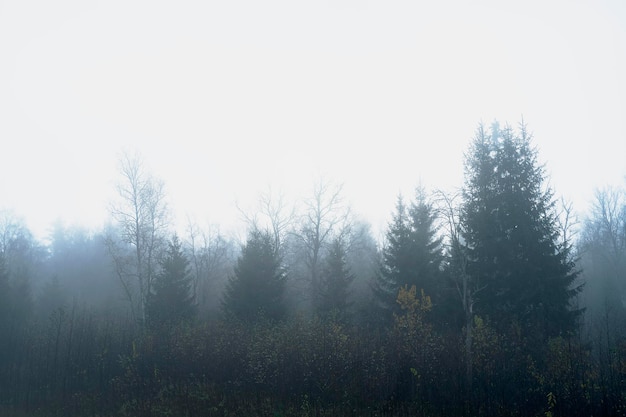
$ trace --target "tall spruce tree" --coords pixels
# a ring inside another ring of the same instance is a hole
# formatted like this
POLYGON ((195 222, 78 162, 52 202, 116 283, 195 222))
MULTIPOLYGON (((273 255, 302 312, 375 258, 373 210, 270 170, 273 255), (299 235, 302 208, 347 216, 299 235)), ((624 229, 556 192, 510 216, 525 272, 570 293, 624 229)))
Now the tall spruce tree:
POLYGON ((482 125, 478 129, 466 159, 465 170, 464 203, 462 209, 463 236, 469 257, 467 269, 475 287, 481 289, 477 296, 476 313, 488 317, 502 331, 515 321, 527 335, 550 337, 573 329, 577 312, 571 308, 570 301, 580 288, 574 285, 577 273, 568 255, 569 245, 564 245, 559 238, 558 222, 552 190, 546 186, 544 167, 537 162, 537 151, 531 144, 531 137, 522 123, 517 134, 508 126, 501 130, 496 122, 488 134, 482 125))
POLYGON ((403 198, 399 196, 396 205, 396 210, 386 235, 387 241, 383 249, 381 270, 374 287, 374 292, 382 307, 389 311, 395 310, 397 306, 396 300, 399 289, 404 286, 410 287, 414 285, 430 296, 434 296, 437 290, 439 271, 443 259, 441 239, 436 236, 435 222, 436 218, 434 209, 428 200, 423 189, 418 188, 415 202, 408 208, 404 202, 403 198))
POLYGON ((164 257, 161 261, 161 271, 156 276, 153 284, 153 288, 148 298, 146 308, 148 323, 151 327, 160 327, 166 324, 175 324, 192 319, 195 312, 195 308, 191 286, 190 264, 183 252, 180 240, 175 234, 169 243, 164 257))
POLYGON ((269 232, 259 230, 255 228, 249 234, 247 241, 237 262, 234 273, 230 278, 225 291, 222 307, 227 316, 231 316, 244 321, 252 322, 262 318, 277 320, 283 318, 285 310, 284 294, 286 275, 281 263, 279 252, 275 248, 274 238, 269 232))

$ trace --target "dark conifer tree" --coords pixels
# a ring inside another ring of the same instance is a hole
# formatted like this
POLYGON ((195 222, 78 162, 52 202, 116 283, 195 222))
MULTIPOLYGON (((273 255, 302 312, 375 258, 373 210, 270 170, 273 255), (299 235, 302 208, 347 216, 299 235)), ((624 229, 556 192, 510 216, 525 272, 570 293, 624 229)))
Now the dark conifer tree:
POLYGON ((320 304, 317 310, 323 315, 336 314, 339 319, 343 320, 347 318, 348 310, 350 305, 349 296, 350 285, 354 280, 355 276, 351 273, 347 264, 346 251, 342 239, 338 237, 331 242, 329 250, 326 256, 320 279, 320 304))
POLYGON ((436 236, 435 217, 434 209, 425 196, 424 190, 420 188, 417 192, 416 200, 410 207, 406 206, 402 197, 398 197, 395 213, 386 235, 387 241, 383 250, 381 271, 375 283, 374 292, 382 307, 389 311, 397 308, 396 299, 399 288, 405 286, 409 288, 414 285, 420 290, 424 290, 427 295, 434 296, 437 290, 439 272, 443 259, 441 238, 436 236))
POLYGON ((167 324, 175 324, 192 319, 195 313, 195 307, 193 297, 191 293, 191 281, 189 261, 184 254, 178 238, 175 234, 169 243, 164 258, 160 261, 161 271, 156 277, 146 308, 148 323, 155 328, 167 324))
POLYGON ((10 291, 9 276, 6 266, 4 253, 0 250, 0 320, 5 320, 8 314, 8 305, 10 300, 9 291, 10 291))
POLYGON ((373 292, 379 305, 383 310, 388 312, 393 311, 398 290, 401 282, 406 282, 411 269, 410 252, 410 230, 409 219, 406 206, 402 196, 398 196, 396 204, 396 209, 386 234, 386 241, 382 251, 382 260, 380 271, 374 282, 373 292))
POLYGON ((10 320, 11 289, 9 279, 9 274, 6 266, 4 253, 0 250, 0 354, 4 352, 5 348, 4 344, 7 339, 7 334, 9 326, 10 320))
POLYGON ((8 271, 6 267, 4 253, 0 250, 0 392, 4 393, 9 391, 10 379, 8 379, 10 362, 13 353, 10 348, 11 334, 10 330, 11 318, 11 290, 8 271))
POLYGON ((437 303, 439 298, 441 271, 443 260, 443 246, 441 236, 437 236, 436 215, 433 205, 428 199, 424 189, 418 187, 416 199, 409 210, 411 225, 411 243, 413 247, 412 255, 414 272, 411 281, 400 283, 401 287, 405 285, 409 288, 414 284, 418 290, 424 290, 425 294, 429 296, 433 302, 437 303))
POLYGON ((268 232, 255 229, 249 233, 247 241, 237 262, 234 273, 230 278, 226 288, 222 306, 226 315, 245 321, 252 322, 264 318, 272 320, 277 320, 283 318, 285 311, 284 291, 286 275, 282 265, 279 253, 275 248, 274 237, 268 232))
POLYGON ((463 235, 469 256, 468 271, 476 288, 480 288, 477 298, 476 311, 479 315, 487 316, 502 330, 515 321, 529 334, 551 336, 574 328, 576 313, 570 306, 570 300, 580 288, 573 285, 577 275, 568 253, 569 245, 561 244, 552 191, 544 185, 545 177, 544 169, 537 161, 537 150, 531 146, 531 138, 523 124, 518 135, 509 126, 501 131, 495 123, 489 135, 481 125, 466 158, 466 180, 463 194, 464 204, 462 209, 463 235))

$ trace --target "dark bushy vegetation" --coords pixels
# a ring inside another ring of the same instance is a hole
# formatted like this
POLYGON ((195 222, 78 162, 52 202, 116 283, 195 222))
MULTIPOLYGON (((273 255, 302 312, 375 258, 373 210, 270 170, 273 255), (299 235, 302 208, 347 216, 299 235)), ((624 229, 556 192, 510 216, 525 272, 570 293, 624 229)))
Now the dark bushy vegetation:
POLYGON ((430 322, 430 300, 417 294, 414 287, 400 294, 403 313, 396 316, 393 327, 374 331, 333 320, 297 317, 278 323, 263 321, 250 325, 237 321, 213 321, 169 327, 166 332, 138 332, 113 319, 95 319, 85 311, 58 311, 47 323, 35 324, 19 341, 20 355, 2 375, 2 415, 10 415, 9 410, 19 410, 35 415, 83 416, 112 415, 131 416, 322 415, 540 415, 547 411, 557 415, 598 415, 621 408, 625 400, 623 382, 626 348, 624 344, 615 345, 612 352, 595 357, 589 346, 576 339, 559 337, 549 339, 544 346, 528 346, 518 333, 500 334, 483 319, 476 318, 474 332, 474 385, 468 401, 464 388, 464 362, 462 341, 458 334, 436 332, 430 322), (539 362, 529 357, 528 350, 541 350, 543 360, 539 362), (550 408, 548 396, 557 402, 550 408))

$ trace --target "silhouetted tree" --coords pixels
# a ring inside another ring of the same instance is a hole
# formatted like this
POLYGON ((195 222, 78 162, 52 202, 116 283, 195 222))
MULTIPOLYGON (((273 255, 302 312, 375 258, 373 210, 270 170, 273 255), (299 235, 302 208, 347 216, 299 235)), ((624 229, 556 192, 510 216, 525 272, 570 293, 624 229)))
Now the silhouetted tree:
POLYGON ((319 304, 317 307, 317 311, 324 315, 332 313, 337 315, 341 319, 347 319, 347 311, 351 303, 349 300, 350 290, 350 286, 355 277, 350 271, 346 259, 346 251, 342 239, 337 236, 330 245, 328 253, 326 254, 320 276, 320 291, 319 304))
POLYGON ((372 307, 372 282, 379 272, 380 262, 380 252, 378 244, 372 235, 370 224, 362 220, 356 220, 350 228, 350 232, 344 240, 345 246, 347 268, 354 277, 349 289, 351 305, 349 309, 355 313, 352 317, 364 325, 373 324, 378 320, 372 320, 373 316, 378 313, 377 309, 372 307))
POLYGON ((446 252, 444 270, 444 279, 451 285, 446 292, 447 296, 442 296, 442 302, 440 308, 440 313, 444 322, 451 324, 460 321, 463 325, 465 372, 465 397, 467 407, 472 395, 473 371, 473 354, 474 306, 477 295, 481 289, 468 273, 467 267, 469 262, 468 250, 463 240, 463 225, 461 221, 461 209, 458 202, 459 194, 447 194, 443 192, 438 192, 438 197, 441 213, 445 222, 446 252))
POLYGON ((414 272, 413 281, 400 283, 409 286, 414 285, 421 290, 436 303, 439 297, 440 273, 443 260, 443 249, 442 238, 436 233, 438 232, 436 222, 437 218, 437 214, 433 205, 429 200, 424 189, 419 187, 416 192, 416 197, 409 210, 409 215, 411 223, 411 243, 414 248, 413 252, 414 272))
POLYGON ((626 275, 626 190, 619 188, 606 188, 596 191, 590 214, 584 223, 583 234, 580 244, 587 280, 587 284, 585 289, 587 305, 597 312, 603 312, 605 307, 621 315, 626 314, 623 301, 626 297, 626 283, 624 279, 626 275))
POLYGON ((4 253, 0 251, 0 357, 6 357, 6 351, 7 347, 6 342, 8 339, 8 335, 10 320, 9 313, 10 315, 11 290, 8 271, 6 267, 4 253))
POLYGON ((296 234, 305 265, 310 291, 310 302, 314 309, 320 305, 321 289, 321 279, 322 259, 326 248, 335 237, 345 234, 349 229, 349 208, 343 205, 342 186, 336 186, 322 179, 314 185, 312 196, 304 202, 305 208, 300 225, 300 229, 296 234))
POLYGON ((113 237, 108 238, 108 249, 114 261, 117 274, 128 298, 134 315, 142 326, 145 322, 145 310, 156 268, 158 255, 164 244, 168 217, 163 183, 153 178, 147 173, 139 156, 135 155, 123 154, 120 160, 120 173, 121 179, 117 188, 119 196, 118 200, 111 208, 112 215, 119 222, 121 243, 113 237), (119 243, 130 245, 131 253, 119 243))
POLYGON ((198 314, 203 315, 211 311, 219 310, 221 297, 228 279, 232 272, 238 250, 235 243, 217 230, 210 229, 207 231, 199 229, 196 225, 189 223, 186 243, 187 251, 191 267, 192 289, 198 310, 198 314))
POLYGON ((188 321, 193 318, 195 311, 193 296, 191 292, 191 278, 189 261, 183 253, 181 243, 175 234, 169 243, 165 255, 160 261, 161 271, 156 275, 147 304, 147 319, 150 326, 159 327, 168 324, 176 324, 183 321, 188 321))
POLYGON ((282 267, 280 257, 274 246, 274 237, 270 232, 254 229, 249 233, 247 241, 237 262, 234 273, 228 281, 223 301, 223 310, 229 316, 233 316, 244 321, 255 321, 261 318, 266 318, 275 320, 283 318, 285 311, 285 304, 283 296, 285 286, 286 274, 282 267))
POLYGON ((466 176, 463 194, 464 202, 462 210, 463 238, 468 255, 467 273, 471 276, 475 286, 483 287, 476 304, 477 314, 487 316, 501 331, 516 321, 524 330, 524 334, 539 337, 554 336, 574 329, 577 315, 569 301, 581 288, 574 285, 578 273, 570 259, 568 246, 561 243, 552 191, 544 185, 545 177, 544 169, 537 161, 537 150, 531 146, 531 137, 522 123, 518 135, 509 126, 501 131, 495 122, 489 135, 480 125, 466 159, 466 176))
POLYGON ((412 270, 411 251, 411 246, 410 242, 411 236, 410 224, 406 206, 402 196, 398 196, 396 204, 396 209, 386 234, 386 241, 382 251, 382 261, 381 270, 374 284, 373 291, 381 307, 386 310, 391 311, 395 306, 396 296, 402 282, 406 282, 410 281, 409 276, 412 270))
POLYGON ((273 244, 275 249, 281 256, 285 256, 285 248, 286 244, 285 239, 295 220, 295 207, 287 202, 285 196, 282 192, 274 192, 270 186, 266 191, 258 195, 258 207, 250 212, 241 208, 238 209, 248 225, 252 229, 265 229, 272 234, 274 240, 273 244))
POLYGON ((30 287, 32 282, 40 277, 42 267, 47 255, 46 248, 36 240, 32 233, 21 219, 9 211, 0 211, 0 252, 4 253, 5 261, 5 266, 9 275, 10 279, 15 287, 21 286, 30 287))
POLYGON ((7 393, 8 398, 17 396, 21 388, 24 356, 23 351, 28 345, 28 338, 32 323, 33 311, 33 305, 31 281, 38 271, 44 258, 43 248, 36 242, 28 228, 17 218, 9 212, 0 212, 0 292, 1 313, 0 322, 0 392, 7 393))
POLYGON ((388 310, 397 309, 396 302, 398 290, 404 286, 410 287, 415 286, 430 296, 437 292, 438 278, 443 259, 441 238, 436 235, 436 213, 431 203, 427 199, 423 190, 418 188, 415 202, 408 208, 402 197, 398 197, 395 213, 388 229, 383 254, 381 271, 374 288, 377 297, 384 308, 388 310))

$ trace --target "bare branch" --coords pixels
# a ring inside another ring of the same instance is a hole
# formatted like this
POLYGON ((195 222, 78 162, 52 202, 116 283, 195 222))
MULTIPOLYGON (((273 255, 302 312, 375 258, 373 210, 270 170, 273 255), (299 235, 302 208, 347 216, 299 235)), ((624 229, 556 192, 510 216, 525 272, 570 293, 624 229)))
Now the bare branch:
MULTIPOLYGON (((122 240, 133 248, 133 273, 126 268, 117 270, 125 275, 121 280, 123 286, 127 286, 127 282, 131 277, 137 282, 138 288, 139 321, 143 324, 145 317, 145 306, 152 284, 156 268, 156 258, 164 243, 169 219, 163 182, 152 178, 145 170, 143 161, 139 155, 125 153, 121 155, 119 163, 120 181, 117 186, 118 200, 110 205, 111 214, 117 221, 120 227, 122 240)), ((110 251, 115 263, 119 265, 120 261, 120 254, 115 251, 110 251)), ((130 302, 133 304, 133 299, 126 290, 130 302)))

